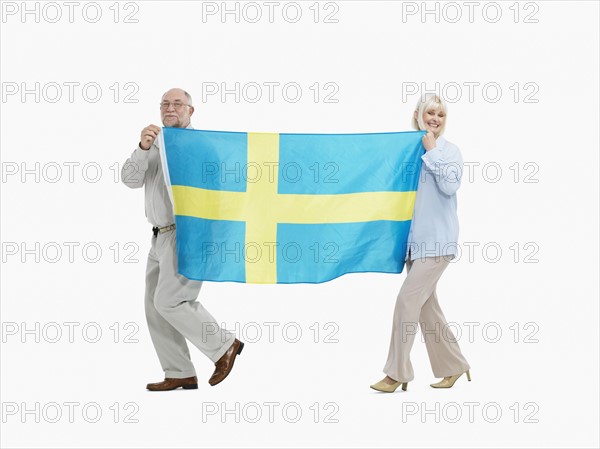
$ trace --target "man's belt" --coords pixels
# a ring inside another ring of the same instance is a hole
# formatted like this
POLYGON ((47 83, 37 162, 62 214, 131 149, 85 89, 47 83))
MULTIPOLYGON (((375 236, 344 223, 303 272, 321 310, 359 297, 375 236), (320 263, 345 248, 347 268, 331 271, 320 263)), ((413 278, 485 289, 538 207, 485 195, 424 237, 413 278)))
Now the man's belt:
POLYGON ((162 227, 154 227, 153 226, 152 231, 155 237, 160 233, 162 234, 162 233, 170 231, 175 229, 176 227, 175 223, 170 225, 162 227))

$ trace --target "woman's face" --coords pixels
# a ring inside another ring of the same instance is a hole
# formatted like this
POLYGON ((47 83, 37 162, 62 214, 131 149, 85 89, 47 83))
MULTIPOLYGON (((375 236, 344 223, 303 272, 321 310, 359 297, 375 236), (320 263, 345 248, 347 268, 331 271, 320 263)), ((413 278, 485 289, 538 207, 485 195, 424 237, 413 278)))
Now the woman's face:
POLYGON ((439 137, 440 132, 443 128, 445 123, 446 116, 442 109, 438 107, 433 107, 423 112, 423 121, 425 125, 426 130, 432 132, 436 138, 439 137))

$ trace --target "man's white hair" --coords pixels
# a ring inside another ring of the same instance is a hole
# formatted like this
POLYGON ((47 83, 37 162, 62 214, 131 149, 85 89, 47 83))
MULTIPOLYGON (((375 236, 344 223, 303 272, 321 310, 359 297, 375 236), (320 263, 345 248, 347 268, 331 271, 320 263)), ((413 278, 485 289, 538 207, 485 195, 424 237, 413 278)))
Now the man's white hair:
POLYGON ((193 102, 192 97, 187 91, 183 90, 184 93, 187 99, 189 105, 192 106, 193 106, 193 102))

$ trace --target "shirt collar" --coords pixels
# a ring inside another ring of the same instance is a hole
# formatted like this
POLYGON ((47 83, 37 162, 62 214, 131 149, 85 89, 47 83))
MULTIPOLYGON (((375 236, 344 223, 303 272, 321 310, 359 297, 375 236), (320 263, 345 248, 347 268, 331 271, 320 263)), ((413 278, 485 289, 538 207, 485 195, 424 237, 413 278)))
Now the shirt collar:
POLYGON ((443 136, 443 134, 436 139, 436 146, 440 147, 444 147, 445 146, 447 141, 446 140, 443 136))

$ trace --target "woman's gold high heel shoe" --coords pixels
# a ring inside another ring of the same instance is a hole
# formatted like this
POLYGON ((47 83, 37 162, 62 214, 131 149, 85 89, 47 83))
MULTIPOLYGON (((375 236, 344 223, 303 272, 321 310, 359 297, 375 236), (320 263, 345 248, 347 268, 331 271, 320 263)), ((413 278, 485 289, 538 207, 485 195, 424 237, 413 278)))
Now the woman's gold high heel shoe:
POLYGON ((388 384, 386 383, 382 380, 373 385, 369 387, 373 389, 381 392, 392 393, 398 388, 398 386, 402 385, 402 390, 405 391, 407 390, 407 386, 408 382, 396 382, 392 384, 388 384))
MULTIPOLYGON (((461 374, 450 376, 444 377, 444 379, 437 383, 429 385, 434 388, 451 388, 459 377, 464 373, 459 373, 461 374)), ((466 373, 468 381, 471 381, 470 371, 468 370, 467 369, 466 373)))

